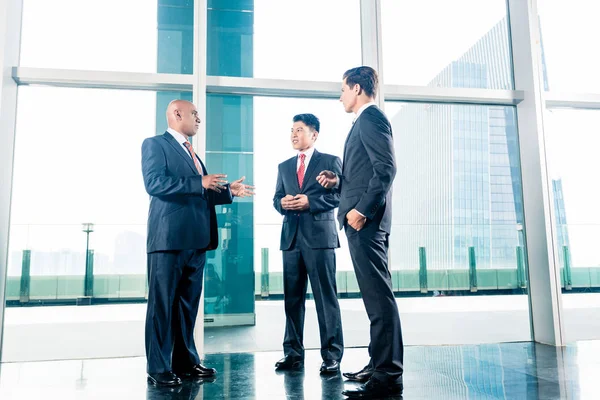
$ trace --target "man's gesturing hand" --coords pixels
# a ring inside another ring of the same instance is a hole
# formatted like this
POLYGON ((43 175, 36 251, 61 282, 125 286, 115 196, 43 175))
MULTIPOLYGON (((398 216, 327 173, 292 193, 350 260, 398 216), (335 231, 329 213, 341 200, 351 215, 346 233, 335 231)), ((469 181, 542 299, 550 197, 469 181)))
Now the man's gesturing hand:
POLYGON ((230 184, 230 188, 233 195, 237 197, 248 197, 254 195, 254 186, 248 185, 243 183, 245 176, 244 176, 239 179, 235 181, 230 184))
POLYGON ((214 191, 219 193, 223 190, 225 190, 224 184, 227 184, 227 182, 224 178, 228 175, 222 174, 211 174, 209 175, 204 175, 202 178, 202 185, 205 189, 214 191))
POLYGON ((338 178, 334 172, 325 170, 321 172, 320 172, 318 176, 316 178, 319 184, 328 189, 333 187, 337 185, 338 178))

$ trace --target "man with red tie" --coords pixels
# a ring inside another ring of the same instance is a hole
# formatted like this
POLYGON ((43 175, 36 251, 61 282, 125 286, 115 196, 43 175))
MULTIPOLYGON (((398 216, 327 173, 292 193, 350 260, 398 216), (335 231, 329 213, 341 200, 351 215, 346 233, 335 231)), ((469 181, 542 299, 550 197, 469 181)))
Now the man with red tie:
POLYGON ((286 320, 285 336, 283 344, 285 357, 276 363, 277 370, 291 370, 303 368, 304 362, 303 334, 307 280, 310 280, 316 307, 320 331, 322 364, 320 370, 321 374, 336 374, 339 370, 339 366, 343 353, 343 340, 340 310, 337 298, 335 248, 340 247, 334 217, 334 209, 339 205, 339 192, 334 189, 326 189, 317 182, 316 177, 319 172, 326 169, 341 175, 342 165, 340 157, 318 152, 313 146, 319 134, 320 123, 317 117, 312 114, 301 114, 294 117, 291 138, 292 145, 298 154, 279 165, 277 183, 273 203, 276 210, 284 216, 281 237, 280 248, 283 252, 284 284, 284 297, 286 320))
POLYGON ((155 385, 173 386, 181 384, 181 378, 197 379, 215 377, 216 370, 201 365, 194 341, 193 333, 201 295, 204 268, 206 260, 206 251, 215 249, 218 244, 218 237, 215 205, 230 204, 234 196, 243 197, 253 195, 252 186, 243 184, 244 177, 228 185, 223 174, 208 175, 204 165, 193 149, 189 139, 197 133, 200 121, 196 107, 188 101, 176 100, 170 103, 167 109, 168 130, 164 134, 146 139, 142 146, 142 171, 146 190, 151 197, 147 229, 148 299, 145 336, 148 382, 155 385))

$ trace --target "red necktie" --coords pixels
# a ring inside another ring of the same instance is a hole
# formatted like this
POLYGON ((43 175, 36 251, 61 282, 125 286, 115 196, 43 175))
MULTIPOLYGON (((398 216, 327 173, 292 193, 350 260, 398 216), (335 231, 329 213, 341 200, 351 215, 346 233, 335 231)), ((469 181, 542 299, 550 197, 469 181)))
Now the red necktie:
POLYGON ((299 155, 300 161, 300 165, 297 172, 299 187, 302 188, 304 178, 305 170, 305 159, 306 155, 305 154, 301 154, 299 155))
POLYGON ((193 160, 197 170, 200 175, 202 175, 202 168, 198 159, 195 155, 195 152, 194 152, 191 144, 187 141, 186 142, 185 140, 184 145, 188 150, 193 160))

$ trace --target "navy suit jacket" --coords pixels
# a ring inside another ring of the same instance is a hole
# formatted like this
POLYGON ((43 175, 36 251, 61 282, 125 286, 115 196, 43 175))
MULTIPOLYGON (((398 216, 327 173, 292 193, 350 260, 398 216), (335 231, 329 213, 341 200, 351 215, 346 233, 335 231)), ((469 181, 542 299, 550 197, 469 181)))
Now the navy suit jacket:
POLYGON ((342 173, 339 177, 340 202, 338 213, 338 221, 341 229, 344 225, 348 211, 355 209, 367 217, 367 224, 378 224, 380 228, 389 234, 391 230, 392 216, 391 211, 392 185, 396 172, 396 166, 391 125, 384 113, 376 106, 372 105, 364 110, 355 122, 347 137, 344 149, 343 168, 342 173))
POLYGON ((284 216, 280 245, 280 250, 289 250, 299 229, 310 248, 339 248, 339 243, 334 216, 334 209, 338 206, 340 196, 338 191, 334 189, 326 189, 316 181, 316 177, 322 170, 329 170, 341 175, 341 161, 339 157, 319 152, 315 149, 307 168, 304 179, 302 188, 299 187, 297 176, 297 155, 279 164, 276 191, 273 200, 273 204, 276 210, 284 216), (281 207, 281 199, 287 195, 305 194, 308 198, 310 209, 302 211, 294 211, 286 210, 281 207))
MULTIPOLYGON (((145 139, 142 145, 142 171, 146 190, 151 197, 147 229, 147 252, 193 249, 214 250, 218 245, 218 235, 215 205, 231 203, 233 199, 229 187, 220 193, 202 187, 202 176, 198 172, 191 157, 170 133, 166 132, 162 135, 145 139)), ((199 157, 195 155, 201 163, 203 174, 207 174, 206 168, 199 157)))

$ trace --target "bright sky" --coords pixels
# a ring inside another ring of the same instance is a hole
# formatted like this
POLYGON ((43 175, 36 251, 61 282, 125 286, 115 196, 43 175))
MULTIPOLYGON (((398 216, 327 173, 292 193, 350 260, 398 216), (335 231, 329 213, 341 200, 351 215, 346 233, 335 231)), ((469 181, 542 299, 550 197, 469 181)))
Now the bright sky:
POLYGON ((438 0, 382 0, 382 28, 383 41, 384 79, 387 84, 426 85, 449 64, 461 56, 502 19, 506 17, 506 6, 504 0, 460 0, 456 1, 438 0))

